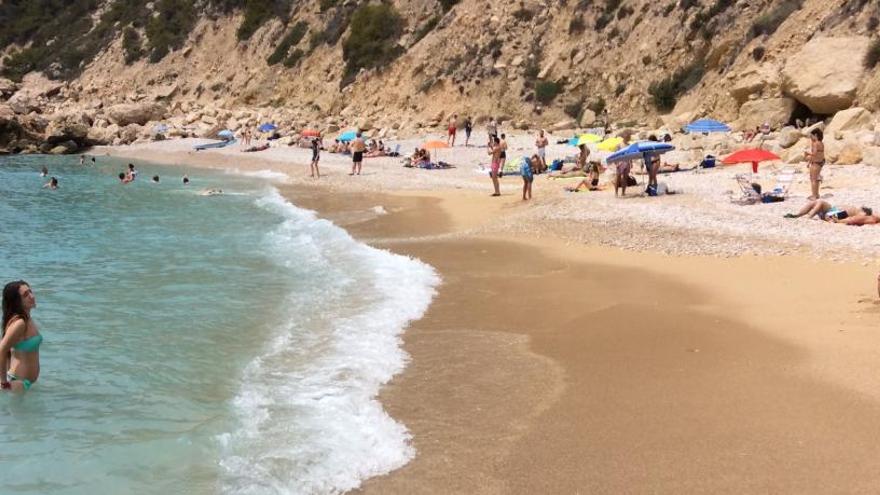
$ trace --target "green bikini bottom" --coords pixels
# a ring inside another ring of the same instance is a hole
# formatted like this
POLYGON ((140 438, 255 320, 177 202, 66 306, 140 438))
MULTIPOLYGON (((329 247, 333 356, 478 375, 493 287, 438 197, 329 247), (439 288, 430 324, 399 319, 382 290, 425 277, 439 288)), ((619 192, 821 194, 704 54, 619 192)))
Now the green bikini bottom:
POLYGON ((25 379, 22 379, 13 374, 14 373, 7 372, 7 377, 9 381, 21 381, 23 385, 24 390, 26 391, 30 389, 33 384, 33 382, 29 380, 25 379))

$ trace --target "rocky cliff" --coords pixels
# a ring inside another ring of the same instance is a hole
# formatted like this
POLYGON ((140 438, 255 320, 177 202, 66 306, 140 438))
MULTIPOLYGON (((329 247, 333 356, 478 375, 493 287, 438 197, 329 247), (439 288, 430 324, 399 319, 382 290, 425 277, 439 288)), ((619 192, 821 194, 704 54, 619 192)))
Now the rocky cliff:
POLYGON ((518 127, 574 128, 607 118, 619 124, 675 127, 692 118, 709 115, 744 129, 767 121, 778 128, 796 119, 825 118, 854 106, 873 112, 880 107, 880 77, 874 67, 880 57, 880 45, 873 39, 880 15, 878 2, 863 0, 526 0, 510 3, 469 0, 397 0, 386 4, 351 0, 158 0, 148 3, 125 0, 77 0, 65 2, 32 0, 0 2, 0 73, 0 146, 10 150, 72 151, 86 145, 149 139, 160 121, 174 132, 204 135, 223 127, 235 129, 269 119, 287 128, 315 127, 326 130, 354 124, 386 135, 438 125, 448 113, 470 114, 479 121, 493 115, 518 127))

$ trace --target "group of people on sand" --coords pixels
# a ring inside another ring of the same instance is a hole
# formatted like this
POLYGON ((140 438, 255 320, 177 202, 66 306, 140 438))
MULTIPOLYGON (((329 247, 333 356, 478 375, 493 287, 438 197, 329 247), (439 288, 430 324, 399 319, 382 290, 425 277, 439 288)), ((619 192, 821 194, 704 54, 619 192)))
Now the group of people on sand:
MULTIPOLYGON (((455 146, 459 123, 457 114, 453 114, 447 121, 447 145, 453 147, 455 146)), ((463 122, 462 125, 465 135, 465 147, 470 146, 469 142, 473 128, 473 121, 470 116, 467 116, 463 122)))

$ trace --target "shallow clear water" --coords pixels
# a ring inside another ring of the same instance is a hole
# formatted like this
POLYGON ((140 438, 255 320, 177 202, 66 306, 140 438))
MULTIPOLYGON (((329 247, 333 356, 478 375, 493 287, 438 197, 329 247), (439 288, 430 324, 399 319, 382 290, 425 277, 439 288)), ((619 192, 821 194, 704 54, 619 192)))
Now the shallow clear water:
POLYGON ((362 479, 397 468, 413 456, 405 427, 388 417, 374 398, 380 385, 401 370, 407 358, 400 348, 399 334, 409 321, 424 314, 438 280, 432 269, 420 262, 365 246, 334 225, 286 202, 266 179, 202 171, 191 173, 192 185, 183 187, 179 169, 139 163, 140 179, 122 186, 115 177, 124 163, 101 157, 95 166, 80 167, 75 157, 0 157, 0 282, 25 278, 36 292, 38 306, 33 315, 46 339, 41 350, 42 375, 31 391, 22 396, 0 395, 0 485, 14 493, 334 493, 358 486, 362 479), (44 163, 60 181, 59 190, 42 189, 38 170, 44 163), (225 195, 208 197, 197 194, 206 187, 222 187, 225 195), (147 178, 158 172, 161 184, 151 184, 147 178))

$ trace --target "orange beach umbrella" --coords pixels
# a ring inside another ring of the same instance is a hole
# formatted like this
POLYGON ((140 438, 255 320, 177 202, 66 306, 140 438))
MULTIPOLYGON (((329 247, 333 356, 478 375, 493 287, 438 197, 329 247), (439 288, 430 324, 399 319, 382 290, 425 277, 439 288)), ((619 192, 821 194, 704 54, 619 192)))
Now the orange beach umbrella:
POLYGON ((432 149, 445 148, 449 147, 447 143, 443 141, 437 140, 431 140, 433 141, 428 141, 423 144, 421 148, 428 149, 432 149))
POLYGON ((781 158, 775 154, 767 150, 759 148, 755 148, 737 151, 722 160, 725 165, 731 165, 741 163, 752 163, 752 167, 753 173, 757 173, 758 167, 758 163, 765 161, 780 160, 781 158))

